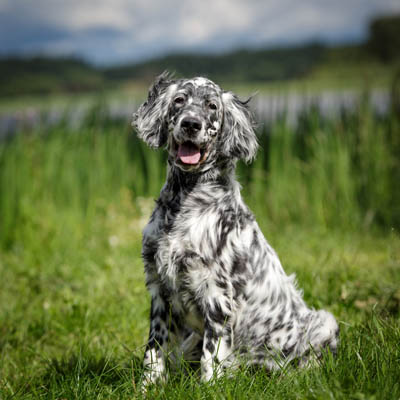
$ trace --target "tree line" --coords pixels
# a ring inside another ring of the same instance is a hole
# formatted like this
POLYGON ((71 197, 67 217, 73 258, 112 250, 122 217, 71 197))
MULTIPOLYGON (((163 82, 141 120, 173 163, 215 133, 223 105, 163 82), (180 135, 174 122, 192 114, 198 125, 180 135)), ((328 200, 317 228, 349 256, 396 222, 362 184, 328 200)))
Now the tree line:
POLYGON ((377 60, 383 63, 397 63, 400 59, 400 16, 394 16, 377 18, 370 22, 369 36, 365 44, 330 47, 317 43, 313 43, 300 46, 268 49, 241 49, 223 54, 185 53, 176 53, 138 63, 106 67, 95 66, 81 59, 68 57, 59 58, 39 56, 29 58, 11 57, 0 59, 0 97, 28 94, 70 93, 96 91, 117 87, 128 81, 150 82, 156 75, 165 70, 173 71, 178 76, 204 75, 219 82, 255 82, 278 81, 302 78, 309 74, 322 63, 345 57, 346 61, 351 57, 364 61, 377 60))

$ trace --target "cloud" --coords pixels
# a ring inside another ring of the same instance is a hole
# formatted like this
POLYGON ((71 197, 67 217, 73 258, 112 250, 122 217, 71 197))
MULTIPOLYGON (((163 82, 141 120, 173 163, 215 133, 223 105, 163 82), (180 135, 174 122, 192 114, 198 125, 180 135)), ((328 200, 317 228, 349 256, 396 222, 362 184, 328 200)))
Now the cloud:
POLYGON ((106 63, 141 59, 174 50, 207 49, 215 51, 241 46, 277 45, 284 43, 297 43, 309 40, 318 39, 330 42, 349 40, 357 41, 365 38, 368 20, 375 14, 400 12, 400 3, 396 0, 249 0, 245 2, 238 0, 205 0, 201 1, 155 0, 41 0, 30 1, 22 0, 0 0, 0 53, 27 53, 31 52, 70 53, 81 55, 95 62, 106 63))

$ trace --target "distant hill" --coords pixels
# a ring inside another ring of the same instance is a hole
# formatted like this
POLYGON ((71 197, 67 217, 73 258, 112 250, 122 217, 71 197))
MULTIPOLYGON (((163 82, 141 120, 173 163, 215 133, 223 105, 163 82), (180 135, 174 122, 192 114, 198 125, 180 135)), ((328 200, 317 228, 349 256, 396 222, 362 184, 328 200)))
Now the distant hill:
POLYGON ((15 57, 0 59, 0 96, 8 96, 26 94, 42 94, 66 92, 80 92, 97 90, 104 85, 104 75, 102 71, 95 68, 89 64, 82 60, 74 58, 57 58, 40 56, 29 58, 15 57))
POLYGON ((0 97, 17 96, 23 94, 44 94, 68 92, 80 92, 97 91, 109 88, 115 88, 127 82, 138 81, 147 83, 153 80, 155 76, 166 70, 174 72, 176 76, 190 76, 203 75, 219 82, 256 82, 279 81, 300 78, 306 76, 331 55, 332 50, 318 44, 312 44, 304 46, 273 49, 243 49, 220 55, 212 54, 174 54, 139 63, 107 68, 96 67, 78 59, 72 58, 48 58, 44 57, 0 59, 0 97))
POLYGON ((318 44, 312 44, 307 46, 270 49, 245 49, 219 55, 211 54, 178 53, 169 55, 137 64, 128 65, 106 69, 104 73, 107 79, 114 80, 141 79, 150 79, 164 70, 169 70, 175 72, 177 76, 187 76, 204 75, 220 82, 254 82, 291 79, 301 77, 309 73, 314 66, 321 62, 326 52, 326 48, 318 44))
POLYGON ((138 63, 106 68, 96 67, 82 60, 74 58, 57 58, 41 57, 25 58, 17 57, 0 59, 0 97, 15 96, 23 94, 37 94, 97 91, 110 88, 117 88, 128 82, 139 82, 148 84, 157 75, 166 70, 173 72, 178 76, 188 76, 203 75, 222 83, 258 82, 257 83, 288 80, 312 76, 315 71, 331 76, 344 69, 349 71, 350 80, 361 71, 360 66, 368 66, 372 63, 383 65, 397 65, 400 59, 400 16, 379 17, 371 22, 369 37, 365 44, 328 47, 316 43, 301 46, 269 49, 242 49, 223 54, 177 53, 138 63))

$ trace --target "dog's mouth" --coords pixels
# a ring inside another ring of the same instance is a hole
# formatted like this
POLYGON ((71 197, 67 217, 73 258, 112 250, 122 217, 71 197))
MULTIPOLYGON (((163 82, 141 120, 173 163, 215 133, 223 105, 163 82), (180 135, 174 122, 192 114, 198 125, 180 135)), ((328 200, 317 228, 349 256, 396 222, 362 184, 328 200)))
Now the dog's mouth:
POLYGON ((186 141, 180 144, 175 143, 176 151, 176 157, 178 161, 182 164, 189 166, 194 166, 198 165, 203 162, 204 162, 207 157, 208 152, 206 148, 201 148, 197 145, 190 141, 186 141))
POLYGON ((177 156, 180 161, 185 164, 194 165, 198 164, 201 158, 201 151, 200 149, 197 145, 192 142, 188 141, 187 141, 177 146, 178 147, 177 156))

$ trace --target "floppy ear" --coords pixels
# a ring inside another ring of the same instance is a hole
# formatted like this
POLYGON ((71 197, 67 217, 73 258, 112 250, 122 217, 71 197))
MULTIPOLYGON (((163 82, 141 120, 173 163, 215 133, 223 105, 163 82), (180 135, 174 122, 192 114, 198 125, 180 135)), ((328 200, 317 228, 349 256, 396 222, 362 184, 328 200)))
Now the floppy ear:
POLYGON ((224 106, 224 115, 222 139, 222 152, 227 156, 242 159, 246 162, 249 162, 253 160, 256 154, 258 147, 257 138, 254 129, 254 123, 248 104, 251 98, 243 102, 235 95, 231 92, 223 92, 222 99, 224 106))
POLYGON ((157 77, 155 81, 149 90, 147 101, 142 104, 133 116, 132 126, 136 128, 138 136, 147 143, 150 147, 157 148, 161 147, 166 143, 168 134, 168 129, 166 117, 168 111, 169 101, 168 89, 174 81, 169 79, 169 74, 166 72, 157 77))

